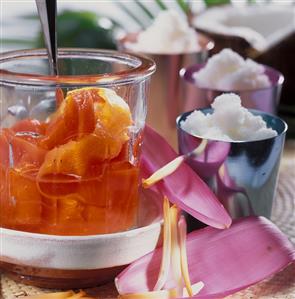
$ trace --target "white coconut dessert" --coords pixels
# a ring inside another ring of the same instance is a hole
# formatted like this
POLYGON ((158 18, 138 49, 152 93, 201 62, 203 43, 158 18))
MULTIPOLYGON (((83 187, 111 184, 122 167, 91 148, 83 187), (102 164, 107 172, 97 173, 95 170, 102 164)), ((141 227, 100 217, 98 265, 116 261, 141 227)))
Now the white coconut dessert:
POLYGON ((133 51, 154 54, 179 54, 196 52, 201 50, 196 32, 192 27, 190 27, 186 19, 175 11, 170 9, 170 10, 161 11, 150 26, 146 30, 142 31, 138 34, 136 42, 129 42, 124 46, 133 51))
POLYGON ((227 48, 211 57, 203 68, 193 74, 193 77, 196 81, 199 87, 217 90, 226 90, 230 91, 235 90, 251 90, 267 88, 271 86, 270 80, 265 73, 265 69, 263 65, 261 65, 250 59, 245 59, 235 52, 227 48))
POLYGON ((268 128, 266 123, 260 115, 254 115, 247 109, 242 106, 240 97, 232 93, 227 94, 223 94, 215 98, 215 99, 211 106, 214 112, 205 114, 201 111, 197 110, 191 113, 185 120, 181 122, 181 128, 192 135, 202 136, 202 138, 209 139, 232 142, 235 141, 248 141, 261 140, 277 136, 277 132, 271 128, 268 128))

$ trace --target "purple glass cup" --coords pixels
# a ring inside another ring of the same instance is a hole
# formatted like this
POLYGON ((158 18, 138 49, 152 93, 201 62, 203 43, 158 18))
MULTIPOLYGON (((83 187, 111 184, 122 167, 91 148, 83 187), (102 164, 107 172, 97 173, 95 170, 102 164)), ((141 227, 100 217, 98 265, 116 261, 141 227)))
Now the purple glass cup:
POLYGON ((200 87, 195 79, 194 80, 193 74, 201 70, 206 64, 196 64, 180 70, 180 75, 184 82, 183 98, 185 102, 184 105, 184 111, 189 111, 195 109, 208 108, 217 96, 223 93, 233 92, 239 95, 242 101, 242 105, 246 108, 259 110, 268 113, 276 115, 277 113, 277 108, 280 100, 280 96, 284 78, 282 74, 276 70, 270 67, 264 65, 265 73, 268 77, 271 83, 270 87, 258 89, 246 90, 217 90, 200 87))

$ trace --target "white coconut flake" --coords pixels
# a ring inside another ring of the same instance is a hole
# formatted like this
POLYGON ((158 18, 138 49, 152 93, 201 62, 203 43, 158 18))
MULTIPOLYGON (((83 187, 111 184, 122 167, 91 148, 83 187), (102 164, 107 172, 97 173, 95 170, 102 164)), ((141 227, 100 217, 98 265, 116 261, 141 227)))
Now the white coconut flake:
POLYGON ((139 52, 161 54, 175 54, 195 52, 199 50, 200 48, 195 30, 189 26, 187 20, 174 10, 165 10, 160 12, 150 27, 143 31, 139 34, 136 43, 126 43, 126 47, 131 50, 139 52))
POLYGON ((265 70, 263 66, 250 59, 245 60, 238 54, 230 49, 223 49, 223 50, 209 59, 205 67, 192 75, 198 85, 200 87, 212 89, 229 91, 238 90, 250 90, 270 87, 271 83, 268 77, 264 72, 265 70))
POLYGON ((239 96, 232 93, 223 94, 215 98, 215 99, 211 106, 213 110, 213 114, 204 114, 200 111, 194 111, 185 120, 181 122, 181 127, 190 134, 200 136, 206 139, 209 139, 225 141, 251 141, 271 138, 277 136, 277 132, 271 128, 267 127, 266 123, 261 116, 255 116, 247 109, 241 106, 241 100, 239 96))

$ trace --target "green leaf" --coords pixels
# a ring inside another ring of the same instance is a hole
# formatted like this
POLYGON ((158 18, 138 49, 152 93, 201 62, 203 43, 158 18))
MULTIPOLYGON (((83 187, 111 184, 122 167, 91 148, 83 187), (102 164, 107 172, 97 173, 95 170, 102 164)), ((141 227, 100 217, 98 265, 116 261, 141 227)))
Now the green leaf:
POLYGON ((149 18, 153 20, 154 19, 154 15, 149 11, 151 10, 148 10, 146 6, 142 4, 139 0, 134 0, 134 1, 142 10, 149 18))
POLYGON ((0 43, 2 44, 13 45, 18 45, 18 44, 22 45, 31 46, 33 47, 34 45, 34 41, 30 40, 32 41, 25 39, 20 39, 6 38, 2 38, 4 39, 0 39, 0 43))
POLYGON ((36 14, 29 14, 25 15, 19 17, 26 20, 34 20, 38 21, 37 20, 39 21, 39 16, 36 14))
POLYGON ((140 19, 135 16, 131 11, 126 8, 124 4, 118 1, 115 2, 118 7, 119 5, 119 8, 123 11, 132 19, 142 28, 145 28, 144 24, 142 23, 140 19))
MULTIPOLYGON (((76 47, 93 48, 116 49, 116 44, 113 35, 114 26, 110 29, 106 29, 99 26, 99 16, 92 12, 82 11, 71 11, 67 10, 58 15, 57 20, 57 39, 58 47, 76 47)), ((40 31, 35 41, 36 47, 44 47, 43 35, 40 28, 40 31)))
POLYGON ((159 8, 163 10, 167 10, 167 6, 161 1, 163 0, 155 0, 156 4, 158 4, 158 6, 161 7, 159 8))
POLYGON ((231 0, 204 0, 204 4, 205 3, 207 7, 218 5, 230 4, 231 2, 231 0))
POLYGON ((183 11, 185 14, 188 14, 190 10, 190 8, 187 2, 188 1, 182 0, 176 0, 179 6, 183 11))

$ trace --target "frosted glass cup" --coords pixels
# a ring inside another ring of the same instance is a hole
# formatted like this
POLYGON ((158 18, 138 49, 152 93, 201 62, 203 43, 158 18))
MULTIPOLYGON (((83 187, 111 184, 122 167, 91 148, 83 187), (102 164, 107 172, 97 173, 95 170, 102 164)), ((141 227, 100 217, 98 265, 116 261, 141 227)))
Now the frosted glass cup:
POLYGON ((58 235, 85 235, 102 234, 128 230, 136 226, 137 210, 139 199, 139 154, 146 114, 146 101, 150 78, 155 69, 153 60, 137 55, 129 55, 114 51, 83 49, 58 49, 59 76, 50 76, 47 55, 45 49, 36 49, 2 53, 0 57, 1 64, 0 133, 0 221, 1 227, 22 231, 58 235))

